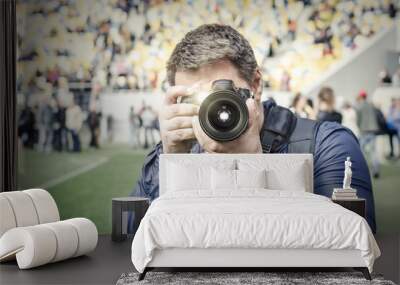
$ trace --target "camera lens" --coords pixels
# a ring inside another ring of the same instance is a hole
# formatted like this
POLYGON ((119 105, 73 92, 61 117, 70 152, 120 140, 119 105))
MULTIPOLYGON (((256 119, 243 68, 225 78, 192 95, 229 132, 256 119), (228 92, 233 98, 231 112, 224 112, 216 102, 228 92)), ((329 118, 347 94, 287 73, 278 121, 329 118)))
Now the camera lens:
POLYGON ((241 135, 246 130, 248 123, 248 111, 245 102, 231 90, 219 90, 209 95, 200 106, 199 117, 200 124, 204 132, 211 138, 218 141, 230 141, 235 139, 241 135))
POLYGON ((210 110, 209 111, 209 120, 211 124, 215 129, 228 130, 232 128, 236 125, 238 121, 238 117, 236 110, 235 112, 236 108, 229 102, 224 102, 226 103, 214 104, 212 105, 210 110))

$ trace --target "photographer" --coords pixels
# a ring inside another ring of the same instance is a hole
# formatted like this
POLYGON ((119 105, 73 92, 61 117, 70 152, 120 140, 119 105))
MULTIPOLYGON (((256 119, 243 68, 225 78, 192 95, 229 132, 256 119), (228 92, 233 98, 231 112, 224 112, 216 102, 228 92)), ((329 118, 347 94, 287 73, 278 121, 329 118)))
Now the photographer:
POLYGON ((159 154, 164 153, 291 153, 314 153, 314 193, 330 197, 334 187, 340 187, 343 180, 344 162, 349 155, 353 162, 353 187, 358 190, 358 195, 367 200, 367 221, 375 232, 375 222, 374 205, 371 182, 368 168, 357 141, 352 132, 338 124, 327 122, 320 123, 306 119, 298 118, 288 109, 278 106, 272 101, 261 102, 262 87, 261 76, 253 51, 246 39, 231 27, 217 24, 203 25, 188 33, 174 49, 167 66, 167 78, 171 87, 166 93, 159 117, 161 136, 161 141, 150 153, 145 160, 141 176, 135 188, 134 195, 149 197, 154 200, 159 195, 159 154), (199 105, 188 103, 178 104, 179 98, 193 96, 193 90, 198 87, 210 89, 212 82, 223 79, 232 80, 236 88, 248 89, 253 96, 245 101, 248 111, 248 121, 246 130, 236 139, 222 142, 210 138, 204 131, 199 122, 199 105), (198 142, 193 144, 193 139, 198 142))

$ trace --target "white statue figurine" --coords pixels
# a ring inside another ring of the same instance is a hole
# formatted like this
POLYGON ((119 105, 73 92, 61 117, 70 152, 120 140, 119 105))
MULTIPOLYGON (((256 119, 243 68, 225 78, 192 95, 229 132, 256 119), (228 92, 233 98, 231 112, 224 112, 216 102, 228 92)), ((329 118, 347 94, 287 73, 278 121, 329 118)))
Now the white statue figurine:
POLYGON ((345 163, 345 167, 343 185, 343 189, 351 189, 352 171, 351 169, 352 163, 349 156, 346 160, 345 163))

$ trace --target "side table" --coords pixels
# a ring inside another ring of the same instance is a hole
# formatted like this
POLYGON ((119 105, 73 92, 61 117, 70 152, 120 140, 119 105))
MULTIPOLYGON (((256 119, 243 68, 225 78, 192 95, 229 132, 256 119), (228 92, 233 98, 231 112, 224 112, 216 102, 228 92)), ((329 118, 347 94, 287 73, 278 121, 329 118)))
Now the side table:
POLYGON ((359 198, 355 199, 348 200, 342 199, 332 199, 333 202, 340 205, 345 208, 358 214, 364 218, 366 217, 366 200, 361 198, 359 198))
POLYGON ((123 241, 127 238, 128 232, 128 217, 130 212, 134 220, 133 227, 133 234, 135 233, 150 204, 150 200, 148 198, 138 197, 121 197, 117 198, 112 198, 112 241, 123 241))

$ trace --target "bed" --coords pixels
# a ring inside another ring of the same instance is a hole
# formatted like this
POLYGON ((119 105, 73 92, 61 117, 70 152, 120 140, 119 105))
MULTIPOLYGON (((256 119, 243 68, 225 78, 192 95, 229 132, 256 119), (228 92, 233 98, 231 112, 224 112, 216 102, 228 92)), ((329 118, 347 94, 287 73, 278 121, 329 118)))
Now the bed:
POLYGON ((147 271, 155 268, 190 267, 232 267, 241 270, 245 268, 296 267, 351 267, 362 271, 366 278, 370 280, 374 261, 381 254, 367 222, 362 217, 334 203, 330 199, 313 193, 313 155, 304 154, 163 154, 160 158, 160 197, 154 200, 140 224, 132 244, 132 262, 140 274, 139 279, 143 279, 147 271))

